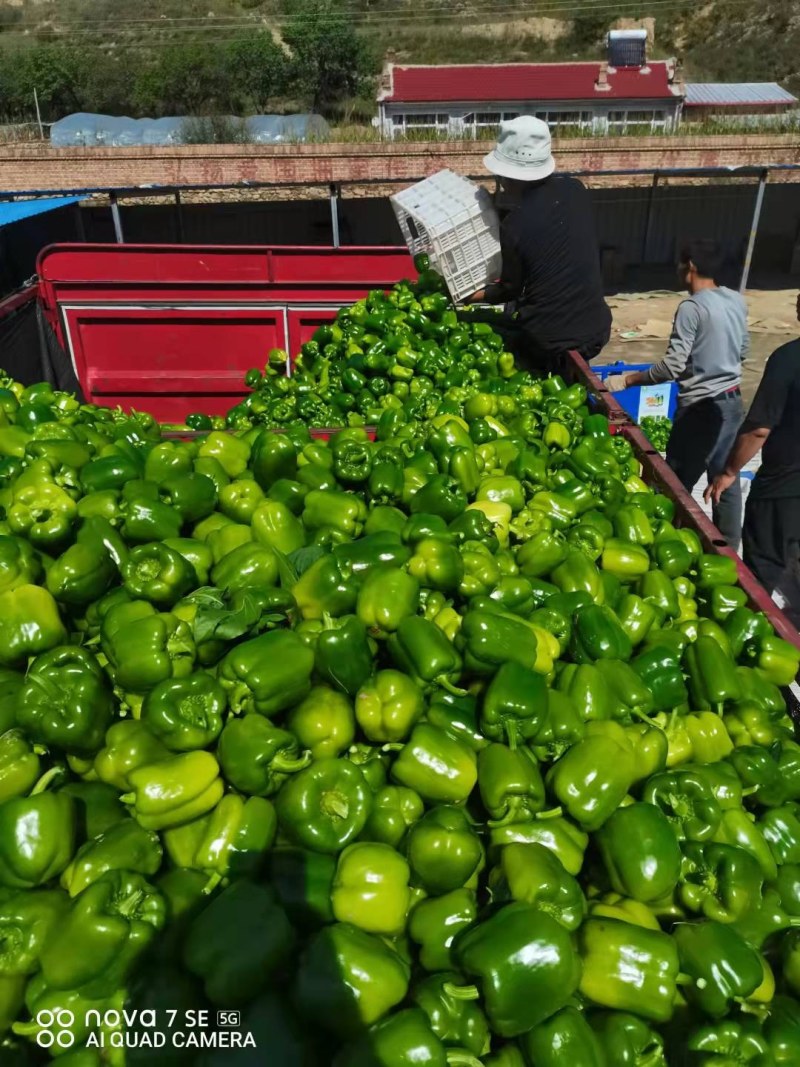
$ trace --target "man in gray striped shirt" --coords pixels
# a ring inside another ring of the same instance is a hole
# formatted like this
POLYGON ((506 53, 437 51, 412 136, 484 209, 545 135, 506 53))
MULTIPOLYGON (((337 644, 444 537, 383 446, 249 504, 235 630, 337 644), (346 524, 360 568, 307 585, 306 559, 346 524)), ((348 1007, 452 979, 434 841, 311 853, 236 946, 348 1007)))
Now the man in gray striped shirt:
MULTIPOLYGON (((719 246, 710 240, 695 240, 681 252, 679 273, 690 294, 677 308, 666 356, 646 371, 611 376, 606 383, 614 391, 628 387, 676 380, 679 386, 678 405, 667 451, 667 461, 690 493, 705 469, 710 483, 724 469, 726 460, 743 418, 743 410, 740 390, 741 366, 749 347, 746 304, 740 294, 716 283, 724 262, 719 246)), ((713 506, 714 521, 731 547, 738 548, 741 533, 742 503, 740 483, 737 478, 713 506)))

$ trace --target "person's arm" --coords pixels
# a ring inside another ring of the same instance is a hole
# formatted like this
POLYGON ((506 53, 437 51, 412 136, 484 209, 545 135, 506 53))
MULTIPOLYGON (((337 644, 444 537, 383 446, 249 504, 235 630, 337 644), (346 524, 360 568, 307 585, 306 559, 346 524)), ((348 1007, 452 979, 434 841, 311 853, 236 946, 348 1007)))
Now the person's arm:
POLYGON ((704 500, 717 502, 723 492, 731 486, 747 462, 754 457, 767 440, 771 431, 781 420, 789 391, 785 370, 785 360, 776 352, 768 359, 762 379, 747 415, 726 461, 724 470, 714 478, 704 493, 704 500))
POLYGON ((522 264, 514 239, 504 221, 501 231, 501 249, 502 263, 500 279, 496 282, 490 283, 466 299, 465 303, 484 303, 495 304, 504 303, 519 298, 524 284, 522 264))
POLYGON ((754 457, 763 446, 771 431, 769 427, 757 427, 752 429, 739 433, 726 462, 725 469, 713 479, 704 492, 704 499, 707 503, 712 501, 718 503, 722 494, 736 481, 742 468, 754 457))
POLYGON ((696 336, 700 321, 698 309, 693 301, 685 300, 678 306, 667 351, 663 359, 653 365, 646 371, 633 372, 625 375, 625 387, 654 384, 676 380, 686 367, 696 336))

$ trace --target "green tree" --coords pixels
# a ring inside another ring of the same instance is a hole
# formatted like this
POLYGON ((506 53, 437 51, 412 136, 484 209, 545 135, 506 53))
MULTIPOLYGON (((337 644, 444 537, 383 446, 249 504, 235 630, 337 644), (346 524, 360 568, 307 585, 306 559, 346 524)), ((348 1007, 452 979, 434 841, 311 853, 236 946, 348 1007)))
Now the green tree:
POLYGON ((254 34, 237 38, 226 46, 222 59, 223 77, 226 85, 229 110, 237 114, 263 113, 268 110, 270 101, 286 93, 291 72, 287 55, 275 42, 271 34, 265 30, 254 34))
POLYGON ((140 69, 132 95, 135 108, 139 113, 157 116, 188 114, 223 110, 228 103, 222 64, 222 49, 199 41, 188 41, 168 45, 160 53, 154 65, 140 69))
POLYGON ((34 88, 37 93, 42 116, 45 121, 54 121, 69 113, 83 110, 84 104, 82 85, 83 58, 74 46, 59 42, 9 48, 3 55, 0 85, 4 110, 7 117, 19 121, 32 121, 34 117, 34 88))
POLYGON ((290 17, 283 29, 283 38, 292 50, 294 81, 300 91, 309 98, 314 111, 328 112, 345 98, 359 95, 375 69, 375 61, 366 43, 357 34, 336 0, 299 0, 292 8, 290 17))

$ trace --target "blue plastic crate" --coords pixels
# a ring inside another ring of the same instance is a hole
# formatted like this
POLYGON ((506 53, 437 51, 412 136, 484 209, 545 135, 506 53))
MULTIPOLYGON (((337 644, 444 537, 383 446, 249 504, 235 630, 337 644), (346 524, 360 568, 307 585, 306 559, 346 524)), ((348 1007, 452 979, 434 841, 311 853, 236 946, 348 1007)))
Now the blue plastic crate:
MULTIPOLYGON (((638 422, 645 416, 663 416, 672 419, 677 406, 678 385, 674 381, 656 385, 636 386, 614 393, 614 398, 631 417, 638 422)), ((602 380, 613 374, 647 370, 652 364, 630 364, 619 362, 614 364, 599 366, 592 366, 592 371, 602 380)))

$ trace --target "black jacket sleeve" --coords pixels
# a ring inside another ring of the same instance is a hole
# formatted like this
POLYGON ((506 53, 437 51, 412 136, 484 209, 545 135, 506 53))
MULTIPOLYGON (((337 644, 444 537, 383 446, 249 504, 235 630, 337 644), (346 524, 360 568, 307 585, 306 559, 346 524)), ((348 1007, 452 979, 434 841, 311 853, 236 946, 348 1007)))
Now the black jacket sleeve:
POLYGON ((485 302, 492 304, 503 303, 520 298, 524 283, 522 262, 509 223, 513 226, 513 211, 504 221, 501 227, 501 247, 502 263, 500 279, 496 282, 488 284, 485 288, 485 302))

